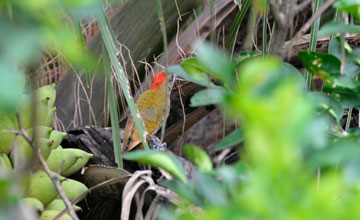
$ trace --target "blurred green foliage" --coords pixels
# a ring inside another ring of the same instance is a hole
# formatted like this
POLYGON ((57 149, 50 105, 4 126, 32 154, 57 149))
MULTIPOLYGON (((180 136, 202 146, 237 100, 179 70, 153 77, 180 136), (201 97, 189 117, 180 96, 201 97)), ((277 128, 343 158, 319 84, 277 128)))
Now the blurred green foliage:
MULTIPOLYGON (((75 27, 74 23, 93 14, 93 9, 98 6, 98 0, 39 0, 35 1, 31 0, 4 0, 0 2, 0 28, 1 32, 0 37, 0 118, 7 117, 13 117, 15 112, 21 103, 22 95, 32 88, 26 80, 26 75, 30 73, 29 69, 40 64, 41 54, 47 51, 54 52, 62 55, 71 63, 74 68, 84 67, 86 65, 88 69, 92 68, 94 64, 92 56, 89 52, 85 52, 84 46, 75 27)), ((0 218, 5 219, 13 219, 5 216, 11 216, 11 212, 15 212, 21 192, 22 184, 20 183, 21 175, 13 176, 0 167, 0 218)), ((0 142, 0 147, 4 144, 0 142)))
POLYGON ((80 34, 76 34, 75 24, 73 22, 92 14, 95 7, 98 7, 98 0, 77 0, 73 1, 49 0, 34 1, 30 0, 6 0, 0 2, 0 28, 3 32, 0 36, 0 98, 1 102, 0 109, 6 109, 10 110, 17 107, 24 84, 24 73, 26 73, 28 67, 33 65, 39 61, 41 53, 46 50, 55 51, 63 55, 75 68, 86 65, 90 68, 92 63, 90 53, 84 53, 84 46, 79 38, 80 34))
MULTIPOLYGON (((174 72, 198 83, 199 77, 194 77, 194 74, 201 76, 205 81, 209 78, 217 80, 219 84, 215 88, 208 83, 209 87, 195 94, 192 100, 193 105, 219 104, 228 115, 241 121, 242 127, 225 138, 219 149, 236 145, 243 141, 241 157, 240 161, 233 165, 224 165, 214 170, 199 169, 196 180, 184 184, 177 180, 166 181, 161 184, 173 190, 181 196, 183 201, 174 219, 358 219, 360 215, 356 208, 360 198, 359 183, 359 172, 360 144, 358 129, 352 129, 350 133, 344 132, 340 122, 346 108, 359 106, 357 77, 360 73, 359 65, 353 54, 357 49, 348 50, 346 56, 346 66, 344 74, 340 74, 340 40, 335 38, 330 43, 328 54, 305 51, 299 53, 299 57, 307 69, 318 77, 324 80, 324 92, 307 92, 304 78, 296 68, 273 57, 264 58, 248 52, 244 59, 232 61, 224 57, 220 59, 221 54, 209 44, 203 44, 198 51, 199 56, 183 61, 181 65, 169 67, 174 72), (213 89, 221 91, 214 95, 213 89), (210 71, 206 68, 217 66, 210 71)), ((199 163, 204 156, 200 153, 191 155, 191 160, 200 167, 205 166, 199 163)), ((166 219, 172 213, 169 209, 163 209, 159 218, 166 219)))

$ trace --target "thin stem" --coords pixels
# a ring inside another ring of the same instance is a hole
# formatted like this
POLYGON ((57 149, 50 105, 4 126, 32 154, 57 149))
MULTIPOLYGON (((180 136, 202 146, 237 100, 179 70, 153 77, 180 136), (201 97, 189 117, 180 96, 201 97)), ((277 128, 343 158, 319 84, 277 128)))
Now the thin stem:
POLYGON ((6 3, 9 19, 9 23, 12 24, 13 22, 13 10, 12 5, 10 0, 7 0, 7 3, 6 3))
MULTIPOLYGON (((346 54, 345 47, 345 43, 344 34, 342 34, 340 35, 341 49, 341 60, 340 58, 341 63, 340 70, 340 74, 343 75, 345 74, 346 54)), ((349 108, 346 122, 345 129, 346 130, 348 130, 350 126, 351 121, 352 113, 353 108, 349 108)))
POLYGON ((268 5, 266 1, 265 4, 265 5, 263 13, 263 17, 262 32, 262 52, 263 56, 267 54, 267 49, 266 51, 267 45, 267 19, 268 5))
POLYGON ((349 108, 348 112, 347 119, 345 127, 345 130, 348 130, 350 126, 351 119, 352 115, 352 112, 353 108, 349 108))
POLYGON ((215 24, 214 21, 215 23, 214 18, 214 4, 213 0, 209 0, 210 14, 210 40, 212 43, 216 43, 213 41, 215 40, 214 37, 214 30, 215 32, 214 28, 215 24))
MULTIPOLYGON (((82 33, 81 22, 80 18, 76 16, 74 19, 76 31, 78 36, 78 38, 77 40, 79 41, 80 49, 82 53, 83 56, 86 56, 85 49, 85 43, 84 38, 82 33)), ((91 85, 91 81, 89 72, 90 72, 87 65, 86 64, 85 73, 87 85, 89 88, 91 85)))
MULTIPOLYGON (((165 105, 165 115, 166 116, 169 109, 167 104, 169 97, 168 78, 168 54, 167 41, 167 37, 165 21, 160 0, 156 0, 156 4, 158 17, 160 22, 161 32, 162 30, 163 42, 164 53, 165 69, 166 76, 165 85, 166 89, 165 100, 164 99, 165 105)), ((164 139, 166 126, 166 121, 167 119, 165 116, 162 125, 161 134, 161 141, 165 140, 164 139)))
POLYGON ((341 58, 340 62, 341 60, 340 70, 340 74, 343 75, 345 74, 345 63, 346 65, 345 61, 346 55, 345 49, 345 45, 344 47, 345 43, 344 34, 340 34, 341 50, 341 58))
MULTIPOLYGON (((338 21, 339 19, 339 13, 338 8, 335 12, 334 16, 333 21, 338 21)), ((330 37, 331 40, 333 38, 337 36, 335 34, 331 34, 330 37)))
POLYGON ((249 17, 250 16, 249 20, 247 36, 246 36, 244 44, 244 49, 247 50, 251 50, 252 46, 252 42, 255 29, 256 21, 256 13, 252 9, 250 13, 249 17))
POLYGON ((110 107, 110 117, 112 129, 113 144, 114 148, 115 160, 118 166, 118 168, 123 168, 123 164, 121 148, 121 142, 118 115, 116 104, 116 101, 114 93, 114 89, 111 82, 111 70, 109 57, 107 53, 106 54, 106 49, 104 44, 102 44, 103 52, 103 57, 104 71, 106 76, 108 91, 108 100, 110 107))
MULTIPOLYGON (((317 38, 317 34, 319 29, 320 19, 320 14, 319 16, 313 24, 312 23, 311 32, 310 45, 309 50, 312 51, 316 51, 317 38)), ((308 89, 309 90, 310 90, 312 82, 312 74, 306 68, 305 73, 305 78, 308 89)), ((323 0, 315 0, 315 4, 313 14, 316 14, 323 2, 323 0)))
POLYGON ((234 49, 236 40, 239 29, 244 18, 251 4, 251 0, 246 0, 242 3, 240 11, 237 14, 235 18, 234 22, 231 27, 228 37, 227 37, 225 45, 228 50, 232 44, 232 52, 234 49))
POLYGON ((273 37, 275 33, 276 26, 276 22, 274 22, 273 25, 270 36, 268 46, 268 50, 267 48, 268 53, 271 53, 271 49, 273 37))

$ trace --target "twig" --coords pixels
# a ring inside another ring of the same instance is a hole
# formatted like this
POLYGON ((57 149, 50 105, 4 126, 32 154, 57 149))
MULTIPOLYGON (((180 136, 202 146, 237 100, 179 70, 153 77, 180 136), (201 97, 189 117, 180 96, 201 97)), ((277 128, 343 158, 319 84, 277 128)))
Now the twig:
POLYGON ((209 0, 210 16, 210 42, 215 43, 214 35, 215 29, 214 31, 215 26, 214 23, 215 25, 214 14, 214 2, 213 0, 209 0))
POLYGON ((312 2, 312 0, 305 0, 297 6, 296 7, 294 10, 296 12, 293 14, 296 14, 303 10, 306 6, 312 2))
POLYGON ((183 119, 182 131, 181 140, 183 137, 185 132, 186 118, 185 108, 183 102, 181 94, 181 90, 179 86, 178 87, 178 91, 179 95, 180 103, 182 107, 183 119))
POLYGON ((46 162, 41 154, 40 150, 41 149, 36 146, 33 145, 33 142, 28 135, 24 129, 22 125, 22 122, 19 114, 17 111, 16 115, 18 122, 19 130, 19 134, 24 137, 24 138, 29 144, 32 148, 36 154, 42 165, 45 171, 52 181, 62 200, 64 201, 66 208, 68 211, 73 220, 79 220, 79 219, 74 211, 70 202, 62 188, 59 180, 59 176, 58 174, 54 175, 48 166, 46 162))
POLYGON ((285 50, 287 52, 288 58, 290 55, 290 50, 295 42, 299 40, 309 29, 311 26, 321 14, 333 4, 336 0, 330 0, 326 1, 312 17, 308 20, 296 34, 295 36, 289 43, 286 47, 285 50))
POLYGON ((346 56, 345 48, 344 44, 345 44, 344 34, 342 34, 340 35, 341 49, 341 57, 340 62, 341 60, 340 70, 340 74, 343 75, 345 74, 346 56))
POLYGON ((267 22, 268 5, 269 4, 265 3, 264 12, 263 10, 262 25, 262 54, 265 59, 267 52, 266 48, 268 46, 266 45, 267 43, 267 24, 266 20, 267 22))

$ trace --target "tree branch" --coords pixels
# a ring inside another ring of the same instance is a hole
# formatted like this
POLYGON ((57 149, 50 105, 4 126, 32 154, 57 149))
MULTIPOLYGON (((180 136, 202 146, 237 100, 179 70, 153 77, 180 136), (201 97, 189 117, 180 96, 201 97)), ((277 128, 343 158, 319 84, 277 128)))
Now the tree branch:
POLYGON ((312 0, 304 0, 304 1, 295 7, 294 11, 295 13, 293 14, 296 14, 303 10, 306 6, 312 2, 312 0))
POLYGON ((269 0, 269 4, 272 12, 273 12, 273 16, 275 17, 276 23, 277 23, 282 26, 285 22, 284 20, 284 16, 282 16, 281 12, 280 12, 276 3, 274 0, 269 0))

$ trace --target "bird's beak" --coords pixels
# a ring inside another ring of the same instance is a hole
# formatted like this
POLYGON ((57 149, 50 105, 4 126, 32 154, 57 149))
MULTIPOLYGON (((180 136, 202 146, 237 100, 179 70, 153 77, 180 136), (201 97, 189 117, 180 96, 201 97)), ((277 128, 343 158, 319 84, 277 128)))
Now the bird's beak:
POLYGON ((174 74, 170 73, 168 77, 169 82, 170 82, 174 81, 176 77, 175 76, 174 74))

